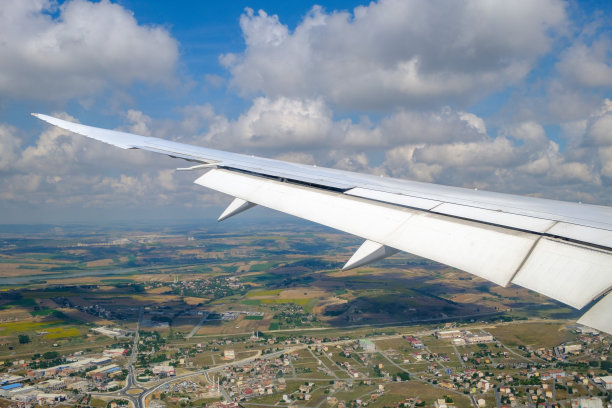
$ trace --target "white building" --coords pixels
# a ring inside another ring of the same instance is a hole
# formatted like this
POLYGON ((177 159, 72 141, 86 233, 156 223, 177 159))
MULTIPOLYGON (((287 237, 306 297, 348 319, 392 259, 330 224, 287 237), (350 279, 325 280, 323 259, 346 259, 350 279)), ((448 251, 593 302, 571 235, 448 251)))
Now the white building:
POLYGON ((488 343, 494 341, 494 337, 491 334, 487 333, 471 334, 466 335, 465 339, 468 344, 488 343))
POLYGON ((575 399, 571 400, 571 407, 574 408, 603 408, 604 406, 601 399, 596 397, 593 397, 589 398, 585 398, 575 399))
POLYGON ((446 403, 445 399, 437 399, 434 403, 435 408, 448 408, 448 407, 446 403))
POLYGON ((112 338, 117 337, 124 337, 126 333, 124 330, 120 329, 111 329, 107 328, 104 326, 100 327, 98 327, 91 330, 99 334, 105 335, 112 338))
POLYGON ((64 401, 67 399, 67 395, 65 394, 39 393, 41 394, 37 394, 37 401, 39 405, 53 404, 59 402, 64 401))
POLYGON ((565 345, 563 348, 563 352, 566 353, 576 353, 581 351, 582 347, 582 345, 580 344, 573 344, 569 345, 565 345))
POLYGON ((125 356, 127 353, 127 349, 121 348, 117 348, 115 349, 111 349, 105 350, 103 351, 103 355, 109 357, 116 357, 125 356))
POLYGON ((437 331, 435 334, 436 338, 441 339, 450 339, 463 337, 461 331, 457 330, 448 330, 446 331, 437 331))
POLYGON ((175 369, 173 366, 167 365, 156 365, 158 366, 154 366, 152 370, 154 374, 158 375, 163 374, 169 376, 174 376, 175 374, 175 369))

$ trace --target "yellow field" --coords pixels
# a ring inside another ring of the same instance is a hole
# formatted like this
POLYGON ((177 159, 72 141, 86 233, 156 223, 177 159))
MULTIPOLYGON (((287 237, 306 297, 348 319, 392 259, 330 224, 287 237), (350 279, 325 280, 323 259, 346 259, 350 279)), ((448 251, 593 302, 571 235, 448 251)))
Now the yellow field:
POLYGON ((37 330, 61 323, 63 322, 59 321, 37 322, 29 321, 25 321, 2 323, 0 325, 0 335, 4 335, 13 333, 30 331, 37 330))
POLYGON ((79 336, 80 332, 75 328, 50 328, 45 330, 50 332, 43 337, 46 339, 55 339, 73 337, 79 336))

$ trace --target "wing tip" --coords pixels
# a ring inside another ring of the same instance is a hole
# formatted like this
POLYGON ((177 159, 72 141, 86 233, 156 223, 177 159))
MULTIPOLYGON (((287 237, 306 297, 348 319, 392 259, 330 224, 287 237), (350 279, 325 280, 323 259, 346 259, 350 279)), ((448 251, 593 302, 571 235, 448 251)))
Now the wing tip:
POLYGON ((45 122, 50 123, 50 120, 48 119, 57 119, 50 117, 50 116, 39 113, 30 113, 30 115, 36 118, 45 122))

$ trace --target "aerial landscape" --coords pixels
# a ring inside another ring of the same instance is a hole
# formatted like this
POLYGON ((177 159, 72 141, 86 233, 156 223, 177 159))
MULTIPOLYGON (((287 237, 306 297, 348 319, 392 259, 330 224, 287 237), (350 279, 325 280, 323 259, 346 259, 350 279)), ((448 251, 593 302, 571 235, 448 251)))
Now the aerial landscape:
POLYGON ((74 407, 85 408, 388 408, 612 408, 612 6, 612 2, 593 0, 305 0, 201 1, 115 0, 5 0, 0 3, 0 408, 74 407))
POLYGON ((5 226, 0 238, 0 339, 3 405, 30 403, 100 407, 131 402, 136 407, 227 406, 261 407, 274 406, 386 406, 487 407, 543 404, 569 407, 571 400, 608 397, 612 368, 609 336, 575 324, 578 311, 519 287, 502 288, 463 272, 410 255, 398 255, 367 268, 341 272, 339 268, 359 242, 349 236, 304 223, 268 227, 255 223, 230 232, 220 225, 125 228, 5 226))

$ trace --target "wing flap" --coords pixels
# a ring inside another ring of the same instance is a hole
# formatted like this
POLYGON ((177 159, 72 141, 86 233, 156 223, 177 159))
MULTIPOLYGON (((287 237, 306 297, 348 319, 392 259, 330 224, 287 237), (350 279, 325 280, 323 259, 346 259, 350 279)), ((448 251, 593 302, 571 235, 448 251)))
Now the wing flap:
POLYGON ((461 204, 446 202, 399 193, 393 193, 357 187, 346 191, 345 194, 422 210, 444 215, 531 232, 544 235, 563 238, 606 248, 612 248, 612 231, 605 229, 592 227, 560 221, 544 214, 525 215, 511 212, 507 209, 499 209, 495 210, 477 206, 477 203, 461 204))
POLYGON ((296 185, 215 168, 197 179, 196 183, 244 200, 332 227, 396 249, 408 252, 458 268, 502 285, 508 284, 537 240, 537 236, 521 231, 511 230, 402 207, 398 207, 333 192, 296 185))
POLYGON ((612 256, 610 252, 549 238, 541 238, 532 252, 512 282, 580 309, 612 287, 612 256))

